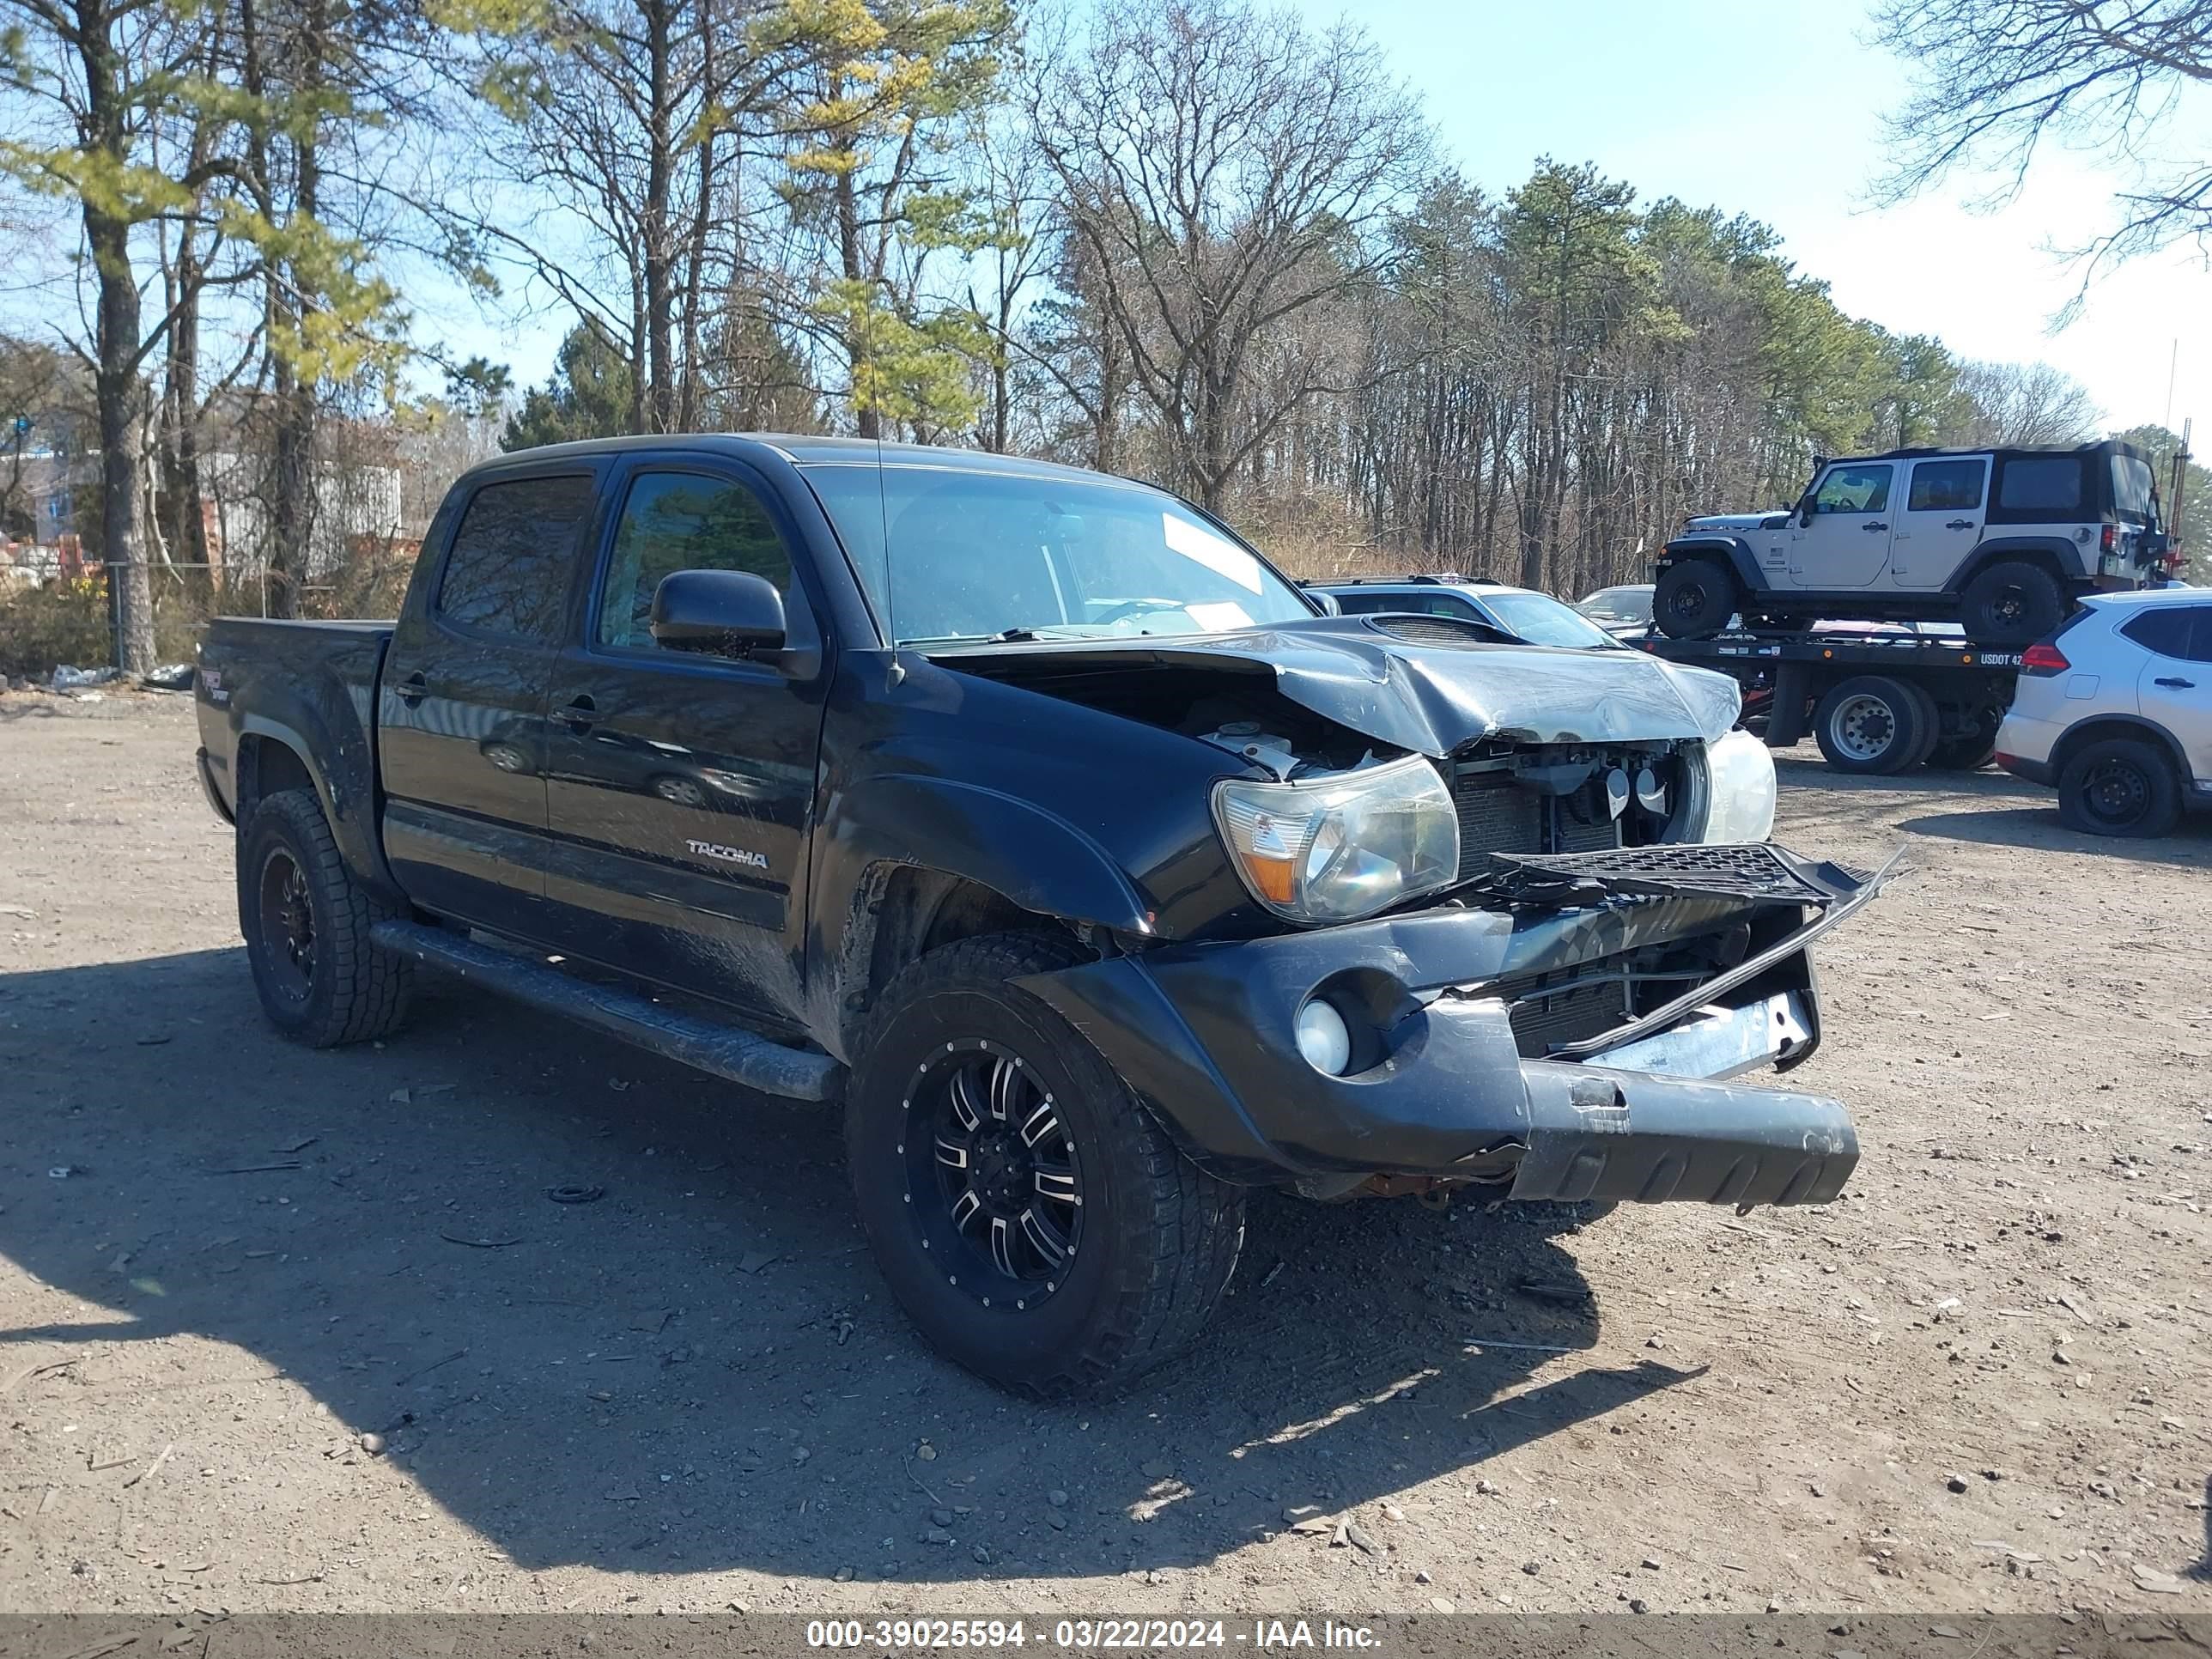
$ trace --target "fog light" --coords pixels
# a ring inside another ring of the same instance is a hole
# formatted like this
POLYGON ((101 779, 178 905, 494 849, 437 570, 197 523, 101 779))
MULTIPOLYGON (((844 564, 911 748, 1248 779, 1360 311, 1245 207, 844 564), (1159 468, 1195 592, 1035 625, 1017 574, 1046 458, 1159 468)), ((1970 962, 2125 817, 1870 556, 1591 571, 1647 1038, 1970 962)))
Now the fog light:
POLYGON ((1300 1054, 1316 1069, 1328 1075, 1341 1075, 1351 1060, 1350 1033, 1342 1015, 1328 1002, 1317 999, 1307 1002, 1296 1017, 1296 1039, 1300 1054))

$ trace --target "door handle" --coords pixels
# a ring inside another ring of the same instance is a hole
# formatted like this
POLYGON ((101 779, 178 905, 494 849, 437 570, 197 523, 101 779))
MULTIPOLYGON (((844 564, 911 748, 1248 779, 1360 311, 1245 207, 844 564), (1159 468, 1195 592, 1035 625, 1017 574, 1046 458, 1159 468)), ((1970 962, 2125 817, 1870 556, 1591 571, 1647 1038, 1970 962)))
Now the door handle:
POLYGON ((1953 531, 1972 529, 1975 527, 1974 521, 1964 519, 1955 519, 1947 522, 1945 527, 1953 531))
POLYGON ((580 733, 589 729, 598 720, 595 703, 589 696, 579 696, 569 702, 561 712, 560 717, 572 730, 580 733))
POLYGON ((396 695, 410 708, 416 706, 427 695, 428 686, 425 674, 416 671, 406 677, 395 689, 396 695))
POLYGON ((1863 530, 1868 532, 1887 532, 1889 527, 1886 522, 1875 521, 1863 526, 1863 530))
POLYGON ((2154 679, 2154 684, 2160 687, 2177 689, 2194 689, 2196 683, 2191 680, 2177 678, 2159 678, 2154 679))

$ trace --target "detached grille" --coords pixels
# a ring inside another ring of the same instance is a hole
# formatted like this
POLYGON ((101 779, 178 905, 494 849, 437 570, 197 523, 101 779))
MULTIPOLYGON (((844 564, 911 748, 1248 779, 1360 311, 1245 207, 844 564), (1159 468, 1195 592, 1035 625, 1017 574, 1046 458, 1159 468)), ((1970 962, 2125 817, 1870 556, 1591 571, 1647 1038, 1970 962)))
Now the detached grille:
MULTIPOLYGON (((1580 855, 1511 855, 1483 860, 1482 872, 1508 881, 1524 875, 1544 878, 1597 878, 1615 890, 1656 895, 1696 895, 1798 904, 1833 902, 1840 894, 1830 882, 1831 876, 1856 886, 1867 878, 1844 866, 1807 866, 1765 842, 1739 845, 1676 844, 1613 849, 1580 855)), ((1464 857, 1461 872, 1468 874, 1464 857)))

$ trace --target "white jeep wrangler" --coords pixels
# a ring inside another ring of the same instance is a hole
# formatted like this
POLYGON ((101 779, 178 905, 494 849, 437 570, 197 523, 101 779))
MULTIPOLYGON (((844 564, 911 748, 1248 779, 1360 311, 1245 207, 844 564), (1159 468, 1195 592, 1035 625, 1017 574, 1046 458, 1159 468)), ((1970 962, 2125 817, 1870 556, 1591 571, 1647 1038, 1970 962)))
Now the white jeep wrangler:
POLYGON ((2151 459, 2133 445, 2111 440, 2072 448, 1900 449, 1860 459, 1815 461, 1814 477, 1793 508, 1767 514, 1692 518, 1656 564, 1655 626, 1672 638, 1700 638, 1720 632, 1739 611, 1752 628, 1807 626, 1815 620, 1957 621, 1971 641, 1993 646, 2024 646, 2052 632, 2085 592, 2141 586, 2162 576, 2167 547, 2151 459))

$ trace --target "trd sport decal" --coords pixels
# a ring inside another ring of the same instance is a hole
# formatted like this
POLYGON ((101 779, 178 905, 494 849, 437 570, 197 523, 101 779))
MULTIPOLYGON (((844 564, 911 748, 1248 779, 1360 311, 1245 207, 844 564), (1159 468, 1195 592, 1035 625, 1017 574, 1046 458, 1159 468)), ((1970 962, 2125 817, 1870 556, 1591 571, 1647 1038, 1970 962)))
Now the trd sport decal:
POLYGON ((694 854, 765 871, 769 866, 767 857, 758 852, 696 840, 690 840, 685 843, 694 854))

